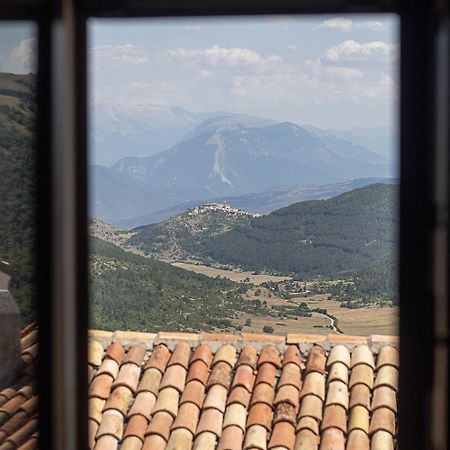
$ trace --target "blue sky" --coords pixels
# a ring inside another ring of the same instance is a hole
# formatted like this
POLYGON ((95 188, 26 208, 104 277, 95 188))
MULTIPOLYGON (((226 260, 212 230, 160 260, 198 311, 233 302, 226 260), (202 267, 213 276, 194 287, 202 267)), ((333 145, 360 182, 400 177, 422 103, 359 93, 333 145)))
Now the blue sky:
POLYGON ((90 21, 91 77, 91 93, 95 102, 115 102, 129 105, 147 103, 179 106, 192 111, 230 111, 328 128, 350 128, 354 126, 396 126, 398 87, 398 19, 392 15, 348 15, 344 16, 300 16, 244 18, 220 18, 175 19, 94 20, 90 21))
MULTIPOLYGON (((247 114, 327 128, 350 128, 356 126, 397 126, 398 86, 398 18, 393 15, 347 15, 343 16, 288 16, 248 18, 134 19, 119 20, 91 19, 89 23, 90 93, 92 104, 102 103, 128 106, 148 103, 182 107, 191 111, 226 111, 247 114)), ((33 70, 34 27, 15 24, 2 26, 0 33, 0 70, 24 73, 33 70)))

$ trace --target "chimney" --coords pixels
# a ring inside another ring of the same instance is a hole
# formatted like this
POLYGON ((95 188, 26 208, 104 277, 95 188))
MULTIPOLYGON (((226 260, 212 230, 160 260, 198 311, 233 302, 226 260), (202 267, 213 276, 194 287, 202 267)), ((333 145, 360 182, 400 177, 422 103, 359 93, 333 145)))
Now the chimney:
POLYGON ((0 390, 14 382, 21 362, 20 357, 21 353, 20 340, 21 322, 20 311, 17 304, 8 289, 10 279, 13 274, 13 271, 8 263, 0 260, 0 390))

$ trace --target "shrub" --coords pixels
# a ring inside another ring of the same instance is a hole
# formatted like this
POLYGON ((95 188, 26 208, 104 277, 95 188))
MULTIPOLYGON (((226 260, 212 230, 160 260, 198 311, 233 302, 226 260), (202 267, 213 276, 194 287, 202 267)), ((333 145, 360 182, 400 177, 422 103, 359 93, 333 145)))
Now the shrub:
POLYGON ((263 332, 266 333, 270 333, 270 334, 274 332, 274 330, 272 326, 269 326, 267 325, 263 327, 263 332))

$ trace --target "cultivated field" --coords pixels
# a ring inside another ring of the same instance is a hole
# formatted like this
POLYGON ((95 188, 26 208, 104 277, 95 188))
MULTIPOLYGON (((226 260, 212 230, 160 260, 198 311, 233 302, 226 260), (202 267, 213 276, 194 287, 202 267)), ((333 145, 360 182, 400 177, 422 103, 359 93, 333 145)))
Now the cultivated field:
POLYGON ((251 283, 258 285, 264 282, 271 281, 278 282, 283 280, 290 279, 290 277, 286 277, 266 275, 255 275, 248 271, 230 270, 220 269, 212 267, 209 267, 199 264, 180 262, 171 262, 172 265, 188 270, 206 275, 212 278, 218 276, 229 279, 236 282, 243 282, 247 277, 251 283))

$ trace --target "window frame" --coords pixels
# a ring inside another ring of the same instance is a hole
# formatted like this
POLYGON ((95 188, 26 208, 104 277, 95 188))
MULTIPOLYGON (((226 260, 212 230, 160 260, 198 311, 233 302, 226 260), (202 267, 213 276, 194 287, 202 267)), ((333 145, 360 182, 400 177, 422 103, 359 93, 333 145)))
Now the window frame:
MULTIPOLYGON (((442 67, 438 59, 442 46, 437 37, 442 27, 448 31, 448 6, 443 2, 392 0, 212 0, 205 2, 190 0, 43 0, 5 0, 0 6, 0 20, 35 20, 39 29, 37 161, 38 182, 37 215, 38 298, 40 327, 40 448, 87 449, 87 396, 86 355, 88 323, 87 136, 87 65, 86 24, 89 17, 157 17, 235 15, 390 12, 399 14, 401 26, 400 101, 401 154, 400 175, 400 299, 400 346, 399 443, 403 449, 422 449, 434 446, 437 415, 433 412, 439 397, 446 416, 442 420, 448 425, 448 403, 444 392, 432 390, 437 386, 435 364, 443 354, 448 359, 448 313, 444 306, 448 300, 448 220, 446 180, 449 174, 448 151, 448 113, 436 97, 449 94, 441 91, 435 77, 439 71, 449 76, 448 60, 442 67), (440 293, 436 282, 436 274, 444 265, 444 289, 440 293), (445 324, 439 332, 436 328, 436 315, 443 314, 445 324), (423 308, 423 298, 429 299, 429 307, 423 308), (445 236, 444 242, 437 239, 439 232, 445 236), (442 162, 444 169, 436 170, 442 162)), ((445 365, 443 377, 448 381, 448 369, 445 365)), ((447 446, 449 436, 441 437, 447 446)))

